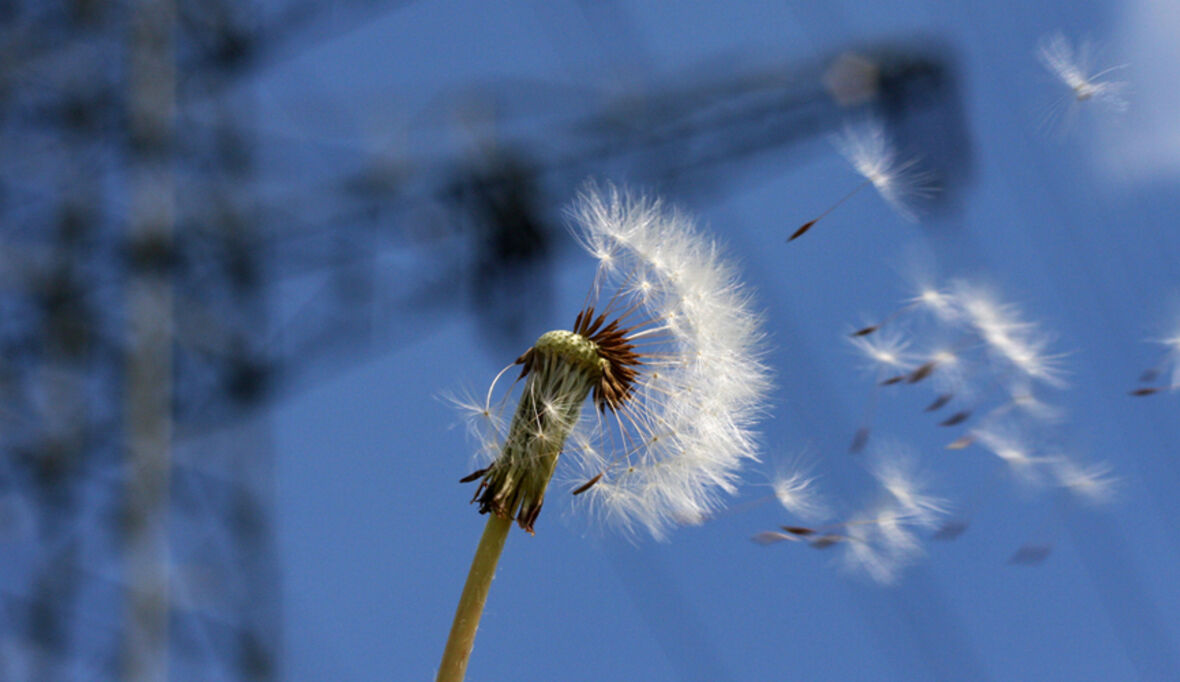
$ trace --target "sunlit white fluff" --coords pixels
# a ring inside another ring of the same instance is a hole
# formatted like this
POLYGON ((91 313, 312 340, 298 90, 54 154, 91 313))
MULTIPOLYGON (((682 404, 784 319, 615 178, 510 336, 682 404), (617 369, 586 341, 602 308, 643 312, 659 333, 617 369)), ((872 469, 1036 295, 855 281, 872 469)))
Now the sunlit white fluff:
POLYGON ((1018 480, 1027 483, 1039 483, 1043 481, 1042 470, 1047 459, 1035 454, 1035 446, 1019 426, 1010 420, 1001 420, 972 430, 971 434, 974 440, 1006 464, 1018 480))
POLYGON ((929 195, 932 191, 927 175, 917 169, 917 159, 899 159, 898 152, 888 138, 882 125, 873 119, 855 124, 846 125, 841 134, 835 138, 836 147, 861 176, 871 183, 883 199, 900 215, 909 220, 916 220, 916 214, 912 201, 929 195))
POLYGON ((1022 319, 1020 312, 1014 305, 1000 302, 989 292, 983 288, 960 281, 955 283, 955 297, 968 323, 984 342, 994 357, 1007 363, 1013 368, 1031 378, 1056 386, 1063 385, 1059 365, 1060 355, 1050 355, 1047 351, 1051 339, 1033 323, 1022 319))
POLYGON ((1041 39, 1036 52, 1037 57, 1050 72, 1071 91, 1071 95, 1076 102, 1100 101, 1112 109, 1121 111, 1127 107, 1122 94, 1125 88, 1125 83, 1108 78, 1110 73, 1123 67, 1117 66, 1095 71, 1093 61, 1092 44, 1086 41, 1080 42, 1076 49, 1061 32, 1055 32, 1041 39))
POLYGON ((1161 365, 1170 378, 1170 384, 1167 388, 1174 389, 1180 388, 1180 331, 1178 331, 1167 337, 1154 340, 1164 347, 1164 357, 1161 365))
MULTIPOLYGON (((558 475, 573 487, 584 488, 579 502, 588 501, 607 522, 629 531, 644 528, 660 539, 672 525, 700 522, 719 506, 720 495, 733 492, 742 460, 756 458, 757 446, 754 425, 761 416, 769 388, 768 371, 760 359, 763 342, 760 318, 751 310, 748 293, 737 279, 735 267, 721 257, 718 244, 698 232, 690 218, 655 201, 614 188, 587 187, 570 210, 578 239, 600 265, 585 310, 622 320, 627 345, 640 355, 635 378, 626 382, 630 394, 617 404, 584 411, 577 423, 564 426, 560 416, 571 413, 568 403, 547 407, 548 395, 538 396, 540 433, 518 427, 516 437, 538 442, 557 433, 573 466, 558 475)), ((496 457, 508 440, 504 414, 511 403, 507 396, 493 400, 494 384, 483 404, 460 400, 477 427, 482 450, 496 457)), ((533 486, 529 506, 538 511, 545 489, 533 486)), ((485 491, 486 510, 509 515, 515 507, 498 508, 485 491)), ((531 532, 531 517, 526 513, 521 525, 531 532)), ((517 442, 514 451, 527 450, 517 442)))
POLYGON ((956 305, 956 301, 951 292, 929 285, 923 285, 907 303, 930 312, 938 321, 950 323, 957 321, 960 312, 956 305))
POLYGON ((816 482, 819 477, 812 473, 818 459, 806 462, 802 455, 780 465, 771 478, 770 484, 776 499, 788 512, 802 519, 813 520, 825 518, 830 515, 830 508, 817 489, 816 482))
POLYGON ((897 505, 908 522, 916 525, 931 526, 947 511, 947 500, 931 494, 925 490, 925 482, 918 474, 916 456, 909 450, 896 443, 889 443, 876 449, 870 459, 870 470, 872 474, 897 505))
POLYGON ((925 554, 916 530, 926 524, 915 523, 915 518, 894 500, 887 500, 862 512, 846 524, 843 558, 844 567, 852 572, 865 574, 879 583, 888 584, 895 582, 905 568, 911 565, 925 554))
POLYGON ((1093 505, 1099 505, 1107 503, 1114 497, 1119 481, 1113 474, 1113 469, 1108 463, 1098 462, 1082 465, 1066 457, 1058 457, 1050 461, 1057 483, 1078 498, 1093 505))
POLYGON ((660 539, 672 525, 700 522, 719 506, 720 494, 733 492, 742 460, 756 458, 757 446, 754 426, 763 412, 769 387, 768 370, 760 359, 764 341, 760 317, 752 311, 748 291, 739 283, 735 267, 722 257, 718 243, 700 233, 689 216, 655 201, 609 186, 603 189, 591 186, 583 191, 570 211, 581 244, 600 262, 595 284, 600 301, 615 298, 614 308, 641 307, 649 318, 661 321, 651 330, 652 345, 641 347, 646 356, 632 396, 615 417, 601 414, 579 426, 572 439, 576 472, 562 476, 575 485, 602 473, 600 480, 584 493, 606 521, 627 531, 642 527, 660 539))
POLYGON ((904 568, 910 565, 924 554, 919 531, 936 527, 949 509, 946 499, 929 493, 925 477, 919 472, 917 456, 910 450, 895 441, 876 446, 869 459, 870 472, 880 485, 884 493, 877 502, 841 525, 843 529, 843 563, 849 570, 866 574, 877 582, 888 584, 896 580, 904 568))
POLYGON ((849 337, 849 341, 862 356, 865 368, 878 374, 911 370, 915 365, 915 359, 908 351, 910 342, 907 337, 893 329, 886 329, 867 335, 849 337))

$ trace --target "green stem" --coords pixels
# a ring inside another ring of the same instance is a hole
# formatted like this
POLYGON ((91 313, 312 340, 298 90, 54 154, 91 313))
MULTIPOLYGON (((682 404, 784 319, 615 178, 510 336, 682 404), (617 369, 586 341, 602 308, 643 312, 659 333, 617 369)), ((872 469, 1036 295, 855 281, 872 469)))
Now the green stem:
POLYGON ((464 678, 477 629, 499 558, 512 522, 491 514, 479 543, 458 605, 437 678, 437 682, 461 682, 464 678))

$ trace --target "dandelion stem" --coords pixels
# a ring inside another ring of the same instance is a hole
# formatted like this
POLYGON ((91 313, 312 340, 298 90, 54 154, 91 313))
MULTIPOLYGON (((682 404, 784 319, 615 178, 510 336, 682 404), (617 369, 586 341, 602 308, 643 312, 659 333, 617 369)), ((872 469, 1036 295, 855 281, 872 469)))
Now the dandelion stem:
POLYGON ((499 558, 512 522, 510 518, 502 518, 494 514, 490 514, 476 552, 460 598, 437 677, 437 682, 461 682, 464 677, 478 626, 499 558))

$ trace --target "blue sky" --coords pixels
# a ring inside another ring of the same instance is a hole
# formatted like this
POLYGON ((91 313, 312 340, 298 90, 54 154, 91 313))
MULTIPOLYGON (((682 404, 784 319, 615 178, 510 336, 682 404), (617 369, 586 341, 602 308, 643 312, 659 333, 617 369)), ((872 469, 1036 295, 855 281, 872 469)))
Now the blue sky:
MULTIPOLYGON (((740 264, 767 321, 777 386, 763 430, 763 466, 750 467, 732 513, 674 533, 668 542, 628 541, 596 527, 563 490, 552 490, 535 535, 510 534, 469 668, 470 680, 1025 679, 1063 680, 1166 679, 1180 671, 1177 502, 1180 397, 1173 393, 1139 399, 1126 395, 1161 348, 1149 342, 1180 325, 1180 243, 1171 218, 1180 210, 1173 81, 1180 57, 1167 40, 1180 25, 1162 3, 944 3, 916 1, 873 3, 521 3, 415 3, 341 28, 333 37, 270 68, 251 94, 272 140, 262 150, 275 188, 289 192, 389 149, 414 159, 462 158, 489 129, 546 147, 558 145, 554 126, 521 124, 520 110, 538 108, 554 119, 594 111, 608 92, 660 92, 693 76, 791 67, 876 43, 941 44, 953 55, 971 156, 956 208, 908 223, 871 192, 858 193, 797 242, 783 243, 789 233, 852 188, 858 178, 823 135, 785 156, 758 156, 705 195, 643 183, 643 168, 598 175, 639 185, 697 214, 740 264), (1065 412, 1053 445, 1082 457, 1107 461, 1120 479, 1115 502, 1094 510, 1053 491, 1015 486, 979 451, 947 452, 948 433, 922 417, 918 403, 882 399, 874 429, 916 450, 933 483, 972 523, 954 542, 926 542, 927 556, 887 587, 841 569, 835 555, 792 544, 758 547, 750 536, 794 520, 767 496, 766 472, 803 453, 815 460, 821 487, 852 506, 870 490, 862 461, 847 451, 872 389, 845 334, 891 311, 906 297, 913 253, 921 253, 945 277, 985 282, 1053 335, 1068 383, 1048 396, 1065 412), (1093 38, 1131 86, 1125 115, 1082 110, 1069 131, 1042 128, 1044 114, 1064 93, 1034 58, 1038 40, 1057 29, 1072 39, 1093 38), (1008 565, 1012 552, 1029 542, 1052 544, 1052 554, 1037 566, 1008 565)), ((271 417, 277 454, 276 505, 283 598, 283 671, 287 680, 432 678, 484 518, 467 502, 472 491, 456 481, 472 469, 472 446, 456 412, 439 396, 464 389, 479 391, 542 332, 570 324, 593 275, 594 263, 560 230, 547 296, 519 301, 537 320, 514 339, 492 338, 468 306, 406 312, 396 344, 280 403, 271 417)), ((432 255, 406 247, 383 258, 385 283, 394 288, 422 275, 432 255)), ((275 305, 292 312, 318 283, 294 282, 275 305)), ((554 216, 572 195, 580 178, 553 180, 554 216)))

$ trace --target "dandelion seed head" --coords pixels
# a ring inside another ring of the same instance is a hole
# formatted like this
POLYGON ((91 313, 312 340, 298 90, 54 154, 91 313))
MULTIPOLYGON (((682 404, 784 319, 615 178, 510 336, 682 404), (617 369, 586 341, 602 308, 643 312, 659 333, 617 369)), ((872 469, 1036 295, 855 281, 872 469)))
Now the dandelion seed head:
POLYGON ((714 242, 700 234, 690 218, 658 202, 616 188, 588 185, 569 211, 579 243, 599 262, 590 303, 577 315, 572 329, 547 332, 518 361, 527 379, 503 451, 488 471, 477 495, 483 511, 512 515, 528 530, 539 511, 545 488, 563 450, 573 462, 572 472, 561 475, 577 489, 579 503, 588 502, 602 520, 629 533, 643 529, 659 539, 673 526, 699 522, 718 506, 722 495, 734 492, 739 466, 758 452, 754 427, 763 413, 770 375, 761 359, 763 340, 760 317, 752 311, 749 294, 714 242), (582 403, 590 399, 596 409, 591 419, 582 414, 582 403), (532 488, 520 494, 516 479, 529 478, 532 488))

